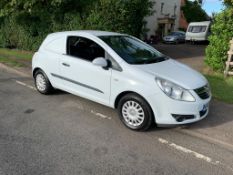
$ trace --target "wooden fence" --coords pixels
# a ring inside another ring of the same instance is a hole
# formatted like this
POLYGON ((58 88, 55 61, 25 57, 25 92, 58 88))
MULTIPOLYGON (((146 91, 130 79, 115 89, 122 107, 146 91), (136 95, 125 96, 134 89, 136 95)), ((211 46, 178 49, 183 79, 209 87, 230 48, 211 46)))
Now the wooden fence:
POLYGON ((226 78, 228 75, 233 76, 233 37, 232 40, 230 42, 230 50, 228 52, 228 58, 226 62, 226 68, 224 72, 226 78))

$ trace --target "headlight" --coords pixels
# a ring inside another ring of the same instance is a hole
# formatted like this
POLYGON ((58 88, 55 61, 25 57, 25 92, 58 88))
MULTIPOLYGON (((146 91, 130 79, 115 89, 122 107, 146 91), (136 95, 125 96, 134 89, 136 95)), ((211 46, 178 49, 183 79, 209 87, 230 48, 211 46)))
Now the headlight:
POLYGON ((156 78, 156 81, 161 90, 168 96, 173 99, 183 101, 194 102, 195 100, 195 99, 191 93, 187 90, 167 80, 159 78, 156 78))
POLYGON ((169 39, 173 41, 177 39, 175 37, 172 37, 169 39))

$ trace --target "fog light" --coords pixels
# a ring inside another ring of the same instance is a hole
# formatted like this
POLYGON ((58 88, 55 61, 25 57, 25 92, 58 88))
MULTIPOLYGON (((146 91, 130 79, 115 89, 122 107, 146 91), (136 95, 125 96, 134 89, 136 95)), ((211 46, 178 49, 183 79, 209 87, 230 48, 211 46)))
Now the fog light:
POLYGON ((195 118, 195 116, 193 115, 184 115, 172 114, 173 118, 176 118, 174 119, 178 122, 182 122, 186 120, 190 120, 195 118))

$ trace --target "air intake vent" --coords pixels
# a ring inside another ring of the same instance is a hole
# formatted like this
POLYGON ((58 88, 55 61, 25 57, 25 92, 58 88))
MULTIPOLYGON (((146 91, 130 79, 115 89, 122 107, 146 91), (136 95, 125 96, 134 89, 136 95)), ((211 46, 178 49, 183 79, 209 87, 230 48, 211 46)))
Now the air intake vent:
POLYGON ((210 90, 208 86, 207 85, 205 86, 194 90, 201 99, 208 99, 210 96, 210 90))

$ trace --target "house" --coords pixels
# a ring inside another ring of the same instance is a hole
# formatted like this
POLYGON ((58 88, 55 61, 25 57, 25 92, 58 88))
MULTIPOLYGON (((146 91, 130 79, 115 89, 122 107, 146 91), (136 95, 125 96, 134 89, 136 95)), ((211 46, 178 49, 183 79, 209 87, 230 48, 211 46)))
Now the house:
MULTIPOLYGON (((186 19, 182 10, 180 10, 180 15, 179 24, 179 28, 186 30, 188 27, 188 23, 186 19)), ((183 6, 185 5, 185 0, 181 0, 181 9, 182 7, 183 6)), ((199 4, 200 2, 202 0, 199 0, 199 4)))
POLYGON ((153 15, 146 18, 147 23, 146 28, 150 31, 146 32, 148 37, 156 35, 161 37, 168 34, 169 32, 177 30, 180 28, 184 28, 185 30, 187 24, 183 14, 181 10, 182 5, 184 5, 185 1, 183 0, 156 0, 153 7, 154 14, 153 15))

